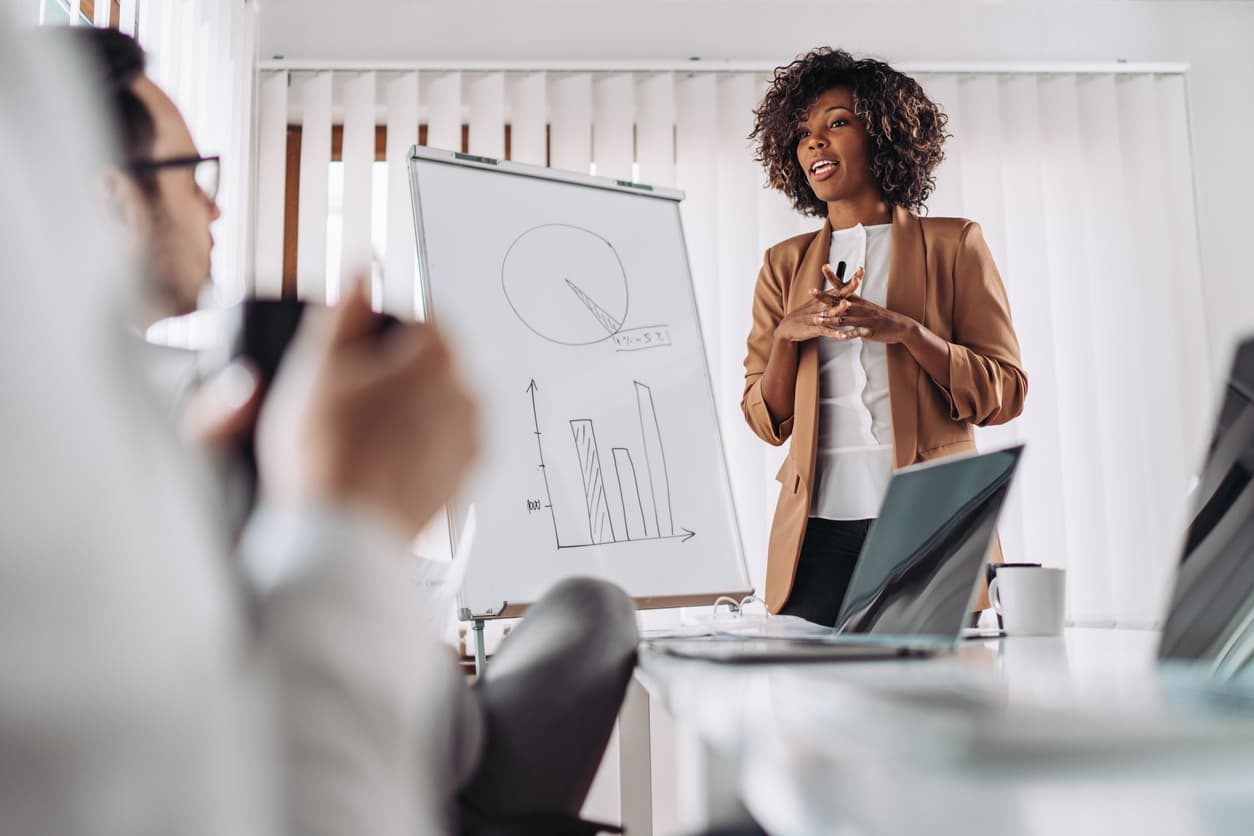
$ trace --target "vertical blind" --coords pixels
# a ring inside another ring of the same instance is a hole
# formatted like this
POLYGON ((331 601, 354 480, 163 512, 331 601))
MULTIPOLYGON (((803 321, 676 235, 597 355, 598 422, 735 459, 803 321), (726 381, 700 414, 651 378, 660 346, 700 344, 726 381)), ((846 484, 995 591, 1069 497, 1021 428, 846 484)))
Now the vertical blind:
MULTIPOLYGON (((976 432, 983 448, 1023 439, 1029 448, 1001 530, 1006 557, 1068 568, 1068 616, 1079 624, 1149 625, 1160 619, 1185 516, 1186 490, 1201 453, 1212 409, 1187 122, 1161 116, 1188 112, 1183 69, 1123 67, 914 73, 949 115, 951 139, 927 213, 978 219, 1005 279, 1031 385, 1024 415, 1009 425, 976 432)), ((425 123, 428 145, 462 150, 480 154, 504 157, 507 125, 510 156, 516 160, 682 188, 687 194, 682 210, 694 283, 750 573, 760 588, 781 449, 769 448, 749 433, 740 415, 744 347, 756 274, 766 247, 821 223, 795 214, 782 196, 767 189, 746 137, 768 77, 752 71, 464 69, 302 70, 268 67, 259 76, 256 258, 259 294, 279 293, 284 230, 285 140, 289 119, 302 128, 296 293, 314 301, 333 298, 347 270, 371 256, 383 263, 378 301, 393 313, 416 314, 413 225, 403 156, 425 123), (343 201, 339 214, 328 215, 326 196, 332 123, 343 124, 343 201), (387 126, 385 194, 370 191, 374 124, 387 126), (336 263, 328 263, 327 225, 338 226, 342 248, 336 263), (384 229, 380 252, 367 253, 372 223, 384 229)))
MULTIPOLYGON (((244 298, 249 288, 249 266, 252 262, 253 100, 256 71, 257 8, 254 0, 121 0, 116 5, 108 0, 95 1, 91 19, 85 21, 81 2, 58 5, 59 0, 31 0, 38 8, 40 21, 51 23, 59 20, 48 13, 53 6, 68 9, 68 22, 74 25, 112 26, 136 37, 148 54, 147 74, 176 102, 203 154, 222 156, 218 203, 223 217, 214 226, 215 243, 212 266, 215 302, 224 306, 244 298)), ((208 342, 203 332, 219 330, 211 313, 160 322, 148 332, 152 340, 184 347, 208 342)), ((263 229, 256 242, 259 252, 270 246, 282 247, 282 230, 263 229)), ((262 205, 263 217, 282 216, 282 206, 262 205)), ((263 90, 273 104, 275 86, 263 90)), ((261 153, 284 153, 272 144, 261 153)))
POLYGON ((136 11, 136 35, 149 54, 149 75, 170 94, 180 108, 202 153, 222 155, 222 180, 217 201, 223 213, 215 232, 213 271, 218 301, 229 302, 245 296, 251 243, 250 236, 252 120, 257 24, 256 5, 248 0, 182 0, 176 4, 157 0, 137 0, 122 6, 136 11))

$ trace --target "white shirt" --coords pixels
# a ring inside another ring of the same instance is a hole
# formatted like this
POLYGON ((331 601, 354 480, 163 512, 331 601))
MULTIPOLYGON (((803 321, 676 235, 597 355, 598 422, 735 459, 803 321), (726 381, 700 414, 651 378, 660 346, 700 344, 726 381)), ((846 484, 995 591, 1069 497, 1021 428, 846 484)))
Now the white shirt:
POLYGON ((117 303, 124 268, 109 250, 111 224, 83 194, 98 172, 100 143, 81 143, 81 136, 99 134, 88 86, 68 83, 92 75, 70 55, 40 51, 32 34, 11 27, 7 8, 0 4, 0 123, 6 154, 0 154, 0 251, 11 276, 0 318, 0 431, 0 671, 0 831, 35 836, 274 836, 278 834, 364 833, 391 836, 446 832, 445 812, 459 764, 450 769, 463 678, 444 650, 416 639, 400 540, 350 512, 329 520, 325 508, 259 514, 247 539, 266 556, 245 551, 242 562, 267 585, 256 598, 256 624, 247 620, 222 533, 205 511, 179 442, 138 370, 133 343, 125 340, 117 303), (65 229, 75 229, 75 246, 65 246, 65 229))
MULTIPOLYGON (((876 518, 892 472, 892 434, 885 343, 859 339, 844 341, 824 338, 819 340, 820 382, 816 483, 810 515, 839 521, 876 518)), ((829 259, 834 271, 842 260, 846 264, 844 278, 848 282, 860 266, 866 269, 858 295, 878 305, 885 306, 891 247, 891 224, 833 230, 829 259)))

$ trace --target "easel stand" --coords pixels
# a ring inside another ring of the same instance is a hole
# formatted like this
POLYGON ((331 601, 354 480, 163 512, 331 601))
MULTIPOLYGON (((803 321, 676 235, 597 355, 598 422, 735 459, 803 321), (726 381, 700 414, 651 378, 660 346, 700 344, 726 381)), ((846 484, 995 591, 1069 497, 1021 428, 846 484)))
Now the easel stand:
POLYGON ((474 639, 474 653, 475 671, 476 677, 482 677, 486 664, 485 637, 485 620, 481 618, 476 618, 472 624, 472 628, 474 639))
POLYGON ((486 652, 485 631, 486 621, 503 617, 508 606, 508 602, 502 602, 500 608, 494 612, 473 613, 467 608, 463 607, 459 608, 459 618, 463 621, 470 621, 474 644, 474 660, 476 677, 481 677, 484 673, 486 666, 486 652))

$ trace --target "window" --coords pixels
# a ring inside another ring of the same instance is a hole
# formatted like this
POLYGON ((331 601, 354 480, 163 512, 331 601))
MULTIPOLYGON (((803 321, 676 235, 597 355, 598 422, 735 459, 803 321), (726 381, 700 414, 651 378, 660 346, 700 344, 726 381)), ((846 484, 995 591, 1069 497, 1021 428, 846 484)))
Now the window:
MULTIPOLYGON (((295 298, 297 285, 296 258, 297 254, 302 126, 289 124, 287 131, 285 191, 283 280, 282 295, 286 298, 295 298)), ((327 240, 328 275, 335 275, 338 270, 342 251, 343 149, 343 125, 332 126, 331 162, 329 172, 329 202, 327 240)), ((375 162, 372 173, 372 246, 376 262, 380 261, 386 248, 387 206, 386 126, 380 125, 375 128, 375 162)), ((424 146, 427 141, 427 125, 421 124, 416 142, 424 146)), ((463 153, 468 149, 469 127, 463 124, 461 140, 463 153)), ((505 160, 510 158, 510 127, 505 125, 505 160)), ((338 290, 329 287, 327 302, 336 303, 338 290)), ((380 278, 377 263, 372 275, 377 289, 380 278)))
MULTIPOLYGON (((41 24, 56 25, 65 25, 71 22, 72 13, 70 0, 38 0, 39 6, 39 20, 41 24)), ((79 23, 86 25, 92 25, 95 18, 97 2, 108 3, 110 7, 108 25, 114 28, 118 28, 121 14, 120 0, 80 0, 79 15, 79 23)))

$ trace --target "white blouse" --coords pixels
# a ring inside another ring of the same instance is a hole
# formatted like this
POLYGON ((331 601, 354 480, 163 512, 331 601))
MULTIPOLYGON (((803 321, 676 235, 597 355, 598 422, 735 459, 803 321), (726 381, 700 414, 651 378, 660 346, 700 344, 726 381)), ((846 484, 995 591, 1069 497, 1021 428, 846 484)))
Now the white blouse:
MULTIPOLYGON (((892 434, 885 343, 859 339, 844 341, 820 337, 820 394, 815 488, 810 515, 835 520, 856 520, 876 518, 892 472, 892 434)), ((858 295, 882 307, 886 302, 891 243, 891 224, 833 230, 829 264, 839 275, 838 264, 845 261, 844 280, 849 281, 860 266, 866 269, 858 295)))

